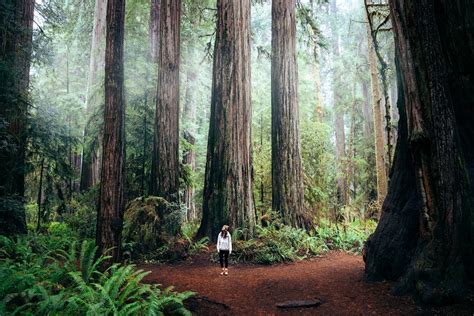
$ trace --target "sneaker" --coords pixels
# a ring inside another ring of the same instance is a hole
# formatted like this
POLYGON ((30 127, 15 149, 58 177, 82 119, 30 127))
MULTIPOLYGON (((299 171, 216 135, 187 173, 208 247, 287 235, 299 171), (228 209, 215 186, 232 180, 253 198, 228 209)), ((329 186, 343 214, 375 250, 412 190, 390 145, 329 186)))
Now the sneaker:
POLYGON ((224 275, 228 276, 226 275, 228 275, 228 270, 226 269, 224 273, 224 275))

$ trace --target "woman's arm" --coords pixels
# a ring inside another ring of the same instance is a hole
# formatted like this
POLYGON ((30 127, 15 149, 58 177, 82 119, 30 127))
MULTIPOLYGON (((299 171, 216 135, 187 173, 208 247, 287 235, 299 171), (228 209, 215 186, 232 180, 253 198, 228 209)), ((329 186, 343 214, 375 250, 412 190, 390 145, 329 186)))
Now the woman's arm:
POLYGON ((230 233, 228 233, 229 243, 229 254, 233 253, 232 252, 232 241, 230 233))
POLYGON ((219 252, 220 248, 220 246, 221 236, 219 232, 218 236, 216 248, 217 248, 217 252, 219 252))

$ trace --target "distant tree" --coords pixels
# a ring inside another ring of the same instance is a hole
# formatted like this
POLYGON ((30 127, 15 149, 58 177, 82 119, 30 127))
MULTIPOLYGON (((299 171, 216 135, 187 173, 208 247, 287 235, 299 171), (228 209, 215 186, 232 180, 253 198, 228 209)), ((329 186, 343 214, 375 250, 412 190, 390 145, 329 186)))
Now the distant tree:
POLYGON ((217 20, 213 70, 210 125, 208 139, 207 161, 205 175, 202 222, 198 232, 199 236, 208 236, 214 241, 223 224, 229 224, 232 229, 241 228, 245 237, 251 237, 255 231, 256 216, 253 203, 252 184, 251 115, 250 72, 250 1, 244 1, 222 0, 217 2, 217 20))
POLYGON ((381 206, 387 194, 388 180, 385 158, 384 134, 383 125, 383 120, 381 106, 380 88, 377 65, 376 53, 373 44, 370 27, 367 24, 368 54, 368 58, 370 69, 372 93, 372 108, 374 127, 375 156, 377 187, 377 200, 380 206, 381 206))
POLYGON ((307 227, 309 223, 305 216, 304 203, 303 175, 302 171, 299 126, 299 113, 297 97, 296 29, 295 8, 296 0, 272 0, 272 63, 271 76, 272 132, 272 208, 281 214, 285 223, 297 227, 307 227))
POLYGON ((159 52, 160 27, 160 25, 161 0, 151 0, 150 7, 150 12, 149 33, 150 51, 150 55, 152 62, 156 63, 158 62, 159 52))
POLYGON ((337 61, 341 58, 338 27, 336 23, 338 18, 338 10, 336 1, 331 1, 330 10, 332 16, 331 20, 332 36, 331 48, 334 67, 333 65, 332 92, 333 94, 335 137, 337 173, 336 180, 336 199, 337 203, 335 211, 334 218, 340 220, 341 218, 340 213, 340 209, 344 206, 348 204, 348 193, 349 193, 347 177, 345 173, 346 147, 346 139, 343 101, 342 75, 342 71, 337 65, 337 61))
POLYGON ((468 183, 474 179, 474 131, 472 127, 474 100, 474 60, 472 28, 466 21, 474 19, 474 7, 470 1, 402 1, 390 0, 390 6, 399 63, 399 94, 398 103, 400 115, 398 141, 390 185, 377 229, 367 242, 365 250, 366 272, 369 279, 400 279, 399 291, 416 291, 422 301, 439 304, 464 299, 468 276, 473 276, 472 235, 472 187, 468 183))
POLYGON ((105 66, 105 98, 104 121, 103 154, 101 173, 101 181, 96 238, 99 254, 103 254, 108 249, 113 248, 110 254, 114 263, 121 259, 121 237, 123 222, 124 205, 125 157, 125 131, 124 127, 125 115, 125 107, 123 86, 124 82, 123 55, 125 11, 125 0, 108 0, 107 7, 105 66))
POLYGON ((100 137, 101 132, 97 125, 97 112, 102 103, 102 83, 105 58, 106 12, 107 0, 95 0, 94 19, 91 47, 89 62, 89 71, 87 83, 86 110, 87 121, 84 130, 84 142, 80 182, 80 190, 83 191, 88 189, 95 185, 99 182, 101 158, 100 155, 100 137))
POLYGON ((26 233, 25 215, 21 200, 25 192, 25 156, 27 135, 26 130, 27 123, 29 76, 32 47, 32 31, 35 0, 5 0, 0 4, 0 32, 1 36, 0 55, 0 181, 0 234, 26 233))

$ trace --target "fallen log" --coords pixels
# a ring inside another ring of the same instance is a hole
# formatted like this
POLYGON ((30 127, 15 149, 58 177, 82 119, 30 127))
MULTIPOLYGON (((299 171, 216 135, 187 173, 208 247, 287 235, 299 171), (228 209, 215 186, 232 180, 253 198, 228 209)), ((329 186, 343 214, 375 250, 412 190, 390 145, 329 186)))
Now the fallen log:
POLYGON ((281 303, 275 305, 279 308, 285 309, 290 308, 303 308, 316 307, 322 304, 321 300, 315 299, 313 300, 299 300, 289 301, 281 303))

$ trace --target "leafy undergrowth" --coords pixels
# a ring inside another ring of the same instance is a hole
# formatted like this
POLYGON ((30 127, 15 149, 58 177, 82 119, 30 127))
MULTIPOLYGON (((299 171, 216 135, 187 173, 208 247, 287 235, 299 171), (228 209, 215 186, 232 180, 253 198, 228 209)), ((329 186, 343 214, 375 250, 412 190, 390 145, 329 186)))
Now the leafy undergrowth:
MULTIPOLYGON (((137 270, 134 265, 125 265, 115 264, 102 273, 98 267, 107 257, 94 258, 97 248, 92 241, 83 241, 79 248, 77 241, 65 242, 65 236, 32 234, 17 239, 16 241, 0 236, 0 306, 0 315, 10 314, 33 315, 159 315, 167 314, 182 315, 191 314, 183 307, 183 301, 194 294, 190 292, 178 293, 171 288, 161 289, 156 285, 144 284, 140 282, 148 273, 141 270, 137 270)), ((57 226, 52 231, 59 231, 57 226)))
MULTIPOLYGON (((249 240, 240 240, 239 231, 235 231, 232 236, 234 241, 233 252, 230 260, 238 262, 250 262, 262 264, 271 264, 283 262, 289 262, 313 257, 330 250, 340 250, 355 253, 361 253, 364 243, 367 238, 375 229, 375 222, 371 221, 362 223, 358 221, 346 224, 332 224, 323 221, 320 225, 308 232, 302 229, 298 229, 282 224, 277 218, 265 227, 257 226, 256 237, 249 240)), ((213 260, 217 260, 217 254, 213 254, 213 260)))
POLYGON ((169 238, 167 242, 160 245, 154 249, 144 251, 137 246, 135 242, 125 241, 123 246, 127 253, 135 260, 147 263, 169 263, 182 261, 208 251, 210 239, 207 236, 199 240, 193 240, 199 226, 198 222, 187 222, 182 226, 181 231, 178 237, 169 238))

